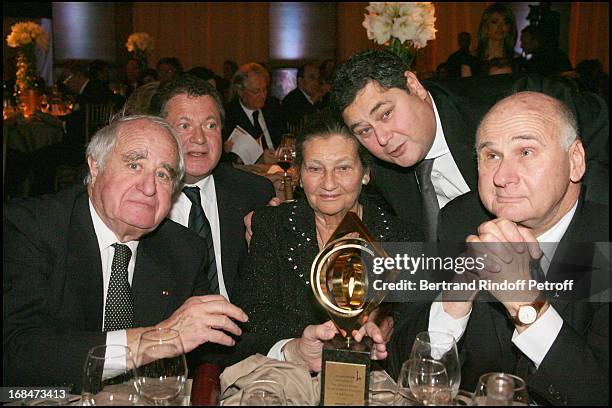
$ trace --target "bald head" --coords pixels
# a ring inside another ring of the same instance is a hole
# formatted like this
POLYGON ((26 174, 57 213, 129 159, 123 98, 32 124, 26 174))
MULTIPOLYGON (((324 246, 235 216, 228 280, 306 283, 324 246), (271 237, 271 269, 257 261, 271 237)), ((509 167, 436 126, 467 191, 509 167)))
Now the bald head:
POLYGON ((477 131, 476 149, 478 158, 479 192, 481 200, 487 209, 498 217, 508 219, 533 230, 537 236, 554 226, 576 204, 580 191, 580 182, 585 170, 584 148, 577 138, 577 129, 575 117, 563 103, 549 96, 535 92, 521 92, 499 101, 484 117, 477 131))
POLYGON ((557 135, 562 147, 567 151, 572 144, 578 137, 578 129, 576 117, 570 109, 562 102, 557 99, 542 93, 536 92, 527 91, 514 94, 503 99, 496 103, 483 118, 477 130, 476 145, 477 151, 482 130, 493 121, 512 118, 513 115, 520 114, 529 116, 538 117, 548 123, 556 124, 557 131, 553 133, 557 135))

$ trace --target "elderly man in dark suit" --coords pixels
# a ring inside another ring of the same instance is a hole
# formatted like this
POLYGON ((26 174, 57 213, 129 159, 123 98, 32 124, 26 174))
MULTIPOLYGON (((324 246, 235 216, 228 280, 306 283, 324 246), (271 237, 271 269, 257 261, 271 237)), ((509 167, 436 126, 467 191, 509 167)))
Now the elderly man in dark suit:
POLYGON ((178 191, 184 171, 181 147, 173 129, 160 118, 148 116, 131 116, 117 121, 97 132, 86 150, 89 172, 86 191, 81 185, 57 195, 12 202, 4 210, 3 307, 3 385, 35 386, 71 383, 77 392, 80 387, 83 363, 90 348, 105 344, 123 344, 136 351, 141 333, 154 327, 171 328, 179 331, 187 353, 203 343, 211 342, 229 346, 236 343, 228 334, 240 335, 241 331, 232 320, 247 321, 244 312, 219 295, 210 295, 206 269, 208 259, 204 240, 185 227, 166 219, 174 194, 178 191))
POLYGON ((270 79, 268 71, 262 66, 256 63, 248 63, 241 66, 234 76, 232 82, 233 90, 237 96, 227 106, 223 134, 225 141, 231 135, 236 126, 240 126, 259 142, 264 150, 264 154, 260 159, 267 163, 275 163, 274 150, 281 144, 282 134, 286 132, 286 123, 279 105, 267 98, 270 79))
POLYGON ((196 229, 194 218, 196 211, 203 211, 212 239, 209 257, 216 262, 210 266, 216 270, 210 272, 217 278, 212 277, 214 291, 230 299, 237 279, 239 264, 246 259, 247 249, 243 217, 257 206, 265 206, 274 195, 274 188, 268 179, 244 171, 238 170, 227 164, 219 163, 222 151, 222 141, 221 134, 224 115, 224 111, 220 96, 214 87, 206 81, 188 75, 163 84, 159 91, 160 116, 164 117, 175 130, 182 144, 185 164, 185 186, 173 204, 169 217, 173 220, 185 226, 196 229), (199 203, 194 203, 194 197, 199 203))
POLYGON ((476 148, 479 176, 478 190, 481 206, 475 193, 469 193, 453 201, 441 211, 440 236, 442 240, 467 241, 469 247, 489 257, 485 267, 471 275, 457 275, 456 282, 477 279, 510 282, 535 279, 534 273, 547 282, 563 282, 566 278, 574 283, 572 290, 546 290, 467 292, 459 299, 456 292, 443 291, 438 299, 426 308, 410 310, 398 325, 392 341, 390 365, 394 372, 407 357, 416 333, 425 330, 450 332, 458 342, 462 371, 462 388, 473 390, 480 375, 489 372, 513 372, 526 380, 530 395, 538 404, 571 405, 607 404, 609 397, 608 369, 609 279, 610 262, 589 243, 608 242, 609 226, 608 207, 586 201, 581 193, 581 180, 585 172, 585 152, 578 134, 575 116, 562 102, 541 93, 520 92, 497 103, 484 118, 477 132, 476 148))

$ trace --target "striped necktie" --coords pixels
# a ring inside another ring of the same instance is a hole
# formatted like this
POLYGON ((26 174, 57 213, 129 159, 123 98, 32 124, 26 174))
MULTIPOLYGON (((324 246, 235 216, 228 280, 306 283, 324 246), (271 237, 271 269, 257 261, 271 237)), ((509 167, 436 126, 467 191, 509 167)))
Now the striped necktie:
POLYGON ((203 238, 206 242, 208 253, 208 260, 209 264, 207 269, 207 273, 211 292, 215 293, 219 293, 219 287, 215 255, 211 227, 201 204, 200 191, 199 187, 184 187, 183 191, 192 203, 189 216, 188 227, 194 231, 203 238))

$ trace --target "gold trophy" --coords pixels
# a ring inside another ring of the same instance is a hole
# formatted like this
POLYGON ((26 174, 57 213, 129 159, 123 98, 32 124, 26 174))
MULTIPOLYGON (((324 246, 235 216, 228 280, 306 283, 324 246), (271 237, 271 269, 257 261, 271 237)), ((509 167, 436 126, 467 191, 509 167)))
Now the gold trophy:
MULTIPOLYGON (((375 257, 387 257, 386 251, 379 247, 356 214, 350 211, 343 219, 325 246, 316 257, 311 268, 311 287, 316 299, 324 308, 340 333, 331 340, 325 342, 323 347, 321 383, 321 405, 366 405, 368 400, 371 342, 368 337, 359 343, 352 339, 353 330, 357 330, 368 320, 370 315, 380 304, 384 298, 385 292, 379 291, 367 302, 368 286, 367 259, 375 257)), ((397 271, 389 271, 386 280, 397 275, 397 271)))

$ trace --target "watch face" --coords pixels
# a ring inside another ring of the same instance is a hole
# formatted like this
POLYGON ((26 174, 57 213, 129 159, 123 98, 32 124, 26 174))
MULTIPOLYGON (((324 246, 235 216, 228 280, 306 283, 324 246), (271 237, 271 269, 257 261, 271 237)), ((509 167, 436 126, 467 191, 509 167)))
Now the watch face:
POLYGON ((525 306, 521 306, 519 309, 518 314, 518 318, 521 323, 525 324, 529 324, 534 323, 537 317, 537 313, 536 309, 532 306, 531 305, 527 305, 525 306))

